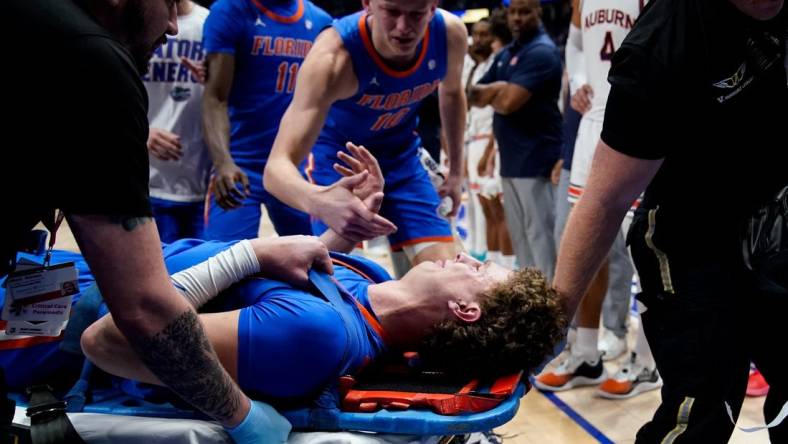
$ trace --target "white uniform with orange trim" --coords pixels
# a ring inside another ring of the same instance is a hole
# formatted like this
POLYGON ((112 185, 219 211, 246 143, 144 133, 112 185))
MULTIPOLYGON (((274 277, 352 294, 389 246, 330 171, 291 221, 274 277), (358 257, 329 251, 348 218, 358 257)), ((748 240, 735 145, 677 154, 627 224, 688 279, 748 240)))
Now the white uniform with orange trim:
MULTIPOLYGON (((499 162, 495 163, 495 178, 483 178, 478 173, 478 165, 493 135, 492 127, 494 110, 490 105, 483 107, 471 107, 467 113, 467 121, 465 135, 465 153, 466 157, 468 189, 470 194, 467 209, 468 230, 467 245, 469 250, 475 254, 482 254, 487 250, 486 229, 486 220, 477 199, 487 179, 496 180, 500 183, 499 168, 499 162)), ((466 55, 463 74, 463 80, 466 88, 477 83, 493 63, 494 55, 491 55, 485 60, 477 64, 470 55, 466 55)))
MULTIPOLYGON (((467 121, 465 139, 467 150, 466 154, 468 161, 468 178, 472 190, 479 187, 479 176, 476 168, 489 140, 493 135, 492 127, 494 110, 490 105, 483 107, 471 107, 467 113, 467 121)), ((492 65, 495 55, 491 55, 488 59, 476 65, 470 56, 466 56, 466 64, 463 78, 468 85, 476 84, 492 65)), ((498 176, 499 164, 496 162, 496 176, 498 176)))
POLYGON ((570 174, 569 201, 573 203, 579 199, 587 182, 594 153, 601 134, 606 104, 610 89, 607 79, 613 53, 621 44, 631 29, 642 8, 644 0, 581 0, 580 12, 581 16, 582 50, 587 82, 593 90, 591 101, 591 109, 583 115, 578 131, 570 174))

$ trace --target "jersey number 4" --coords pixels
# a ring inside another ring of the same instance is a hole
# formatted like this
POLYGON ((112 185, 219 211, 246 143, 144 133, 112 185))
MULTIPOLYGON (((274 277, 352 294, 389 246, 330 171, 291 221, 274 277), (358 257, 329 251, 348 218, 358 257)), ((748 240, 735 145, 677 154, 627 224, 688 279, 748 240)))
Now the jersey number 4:
POLYGON ((604 42, 602 47, 600 51, 600 56, 601 60, 606 61, 611 60, 614 53, 616 49, 614 43, 612 33, 609 31, 607 31, 604 38, 604 42))
POLYGON ((285 62, 281 62, 277 69, 277 73, 278 73, 275 87, 276 93, 281 93, 285 92, 289 94, 293 92, 297 75, 300 65, 295 62, 291 63, 285 62))

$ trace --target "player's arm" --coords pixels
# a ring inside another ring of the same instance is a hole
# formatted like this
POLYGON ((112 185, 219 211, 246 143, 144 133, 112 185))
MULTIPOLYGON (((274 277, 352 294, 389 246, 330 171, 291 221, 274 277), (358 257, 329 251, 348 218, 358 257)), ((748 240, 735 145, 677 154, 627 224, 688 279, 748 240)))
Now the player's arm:
POLYGON ((223 208, 228 209, 240 206, 243 197, 235 184, 241 182, 244 194, 249 195, 249 182, 247 177, 235 163, 230 154, 230 126, 228 110, 229 97, 232 86, 235 67, 235 58, 233 54, 221 52, 209 53, 206 57, 207 75, 202 102, 202 117, 204 138, 213 162, 214 170, 214 192, 217 203, 223 208))
POLYGON ((591 107, 591 99, 593 91, 587 80, 587 69, 585 65, 585 58, 583 52, 583 46, 581 26, 580 5, 580 0, 573 0, 573 11, 565 51, 566 67, 569 80, 569 89, 572 108, 582 114, 588 111, 591 107))
POLYGON ((574 94, 581 86, 587 83, 586 69, 584 60, 583 49, 580 10, 580 0, 572 0, 572 14, 565 51, 566 67, 569 76, 570 92, 570 96, 574 94))
POLYGON ((579 29, 581 26, 581 10, 580 0, 572 0, 572 13, 570 21, 572 25, 579 29))
POLYGON ((361 200, 353 195, 352 190, 357 181, 364 181, 356 177, 345 178, 330 186, 318 186, 305 181, 298 170, 298 165, 307 157, 321 130, 333 102, 352 96, 358 90, 358 81, 355 75, 349 53, 345 50, 340 37, 334 29, 329 28, 319 36, 300 68, 292 101, 281 120, 280 127, 264 172, 264 186, 268 191, 286 204, 320 218, 330 227, 342 235, 355 240, 365 239, 389 233, 396 228, 391 222, 368 210, 361 200))
POLYGON ((284 114, 265 169, 264 180, 265 188, 279 199, 294 208, 313 214, 315 202, 314 195, 320 192, 321 187, 311 184, 304 180, 298 170, 298 166, 309 154, 325 122, 329 109, 334 102, 349 97, 357 91, 358 83, 352 65, 349 53, 345 50, 340 37, 335 30, 329 28, 318 37, 299 70, 292 101, 284 114))
POLYGON ((461 187, 463 172, 463 139, 466 120, 466 99, 462 82, 462 68, 467 49, 467 31, 461 20, 452 14, 447 13, 443 15, 446 22, 448 55, 447 56, 447 71, 446 75, 439 85, 439 109, 443 134, 445 138, 449 160, 449 175, 439 191, 441 196, 448 195, 453 199, 453 206, 450 216, 457 214, 461 200, 461 187))

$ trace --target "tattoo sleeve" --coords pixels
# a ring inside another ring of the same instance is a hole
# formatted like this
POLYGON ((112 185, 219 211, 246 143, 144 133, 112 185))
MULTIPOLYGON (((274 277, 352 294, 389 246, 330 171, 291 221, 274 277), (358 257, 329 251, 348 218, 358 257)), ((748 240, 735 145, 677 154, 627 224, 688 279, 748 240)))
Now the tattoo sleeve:
POLYGON ((193 311, 188 310, 176 318, 159 333, 152 337, 144 338, 128 338, 146 366, 167 386, 184 399, 210 416, 221 421, 228 420, 239 407, 242 395, 230 377, 219 364, 218 359, 202 329, 197 316, 193 311))
POLYGON ((133 231, 137 227, 153 220, 151 217, 122 216, 121 216, 116 217, 112 217, 112 221, 119 224, 127 231, 133 231))

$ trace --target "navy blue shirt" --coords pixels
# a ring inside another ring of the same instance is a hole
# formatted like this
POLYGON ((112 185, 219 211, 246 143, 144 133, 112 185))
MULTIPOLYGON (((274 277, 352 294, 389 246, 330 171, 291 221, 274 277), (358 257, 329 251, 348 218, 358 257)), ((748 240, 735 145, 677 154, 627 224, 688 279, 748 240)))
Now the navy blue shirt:
POLYGON ((552 168, 560 155, 562 136, 562 119, 557 103, 561 86, 562 66, 561 58, 557 47, 541 27, 523 41, 515 41, 500 51, 490 69, 478 83, 482 84, 503 81, 516 84, 528 90, 533 96, 519 109, 507 115, 496 113, 494 117, 493 128, 499 147, 501 159, 501 177, 549 177, 552 168))

